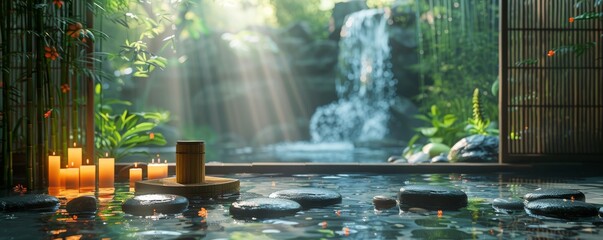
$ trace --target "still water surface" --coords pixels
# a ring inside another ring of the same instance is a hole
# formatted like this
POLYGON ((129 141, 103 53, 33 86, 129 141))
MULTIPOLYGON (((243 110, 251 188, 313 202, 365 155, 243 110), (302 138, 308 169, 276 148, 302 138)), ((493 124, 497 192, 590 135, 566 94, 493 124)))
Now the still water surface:
POLYGON ((418 174, 385 175, 349 174, 327 175, 302 174, 289 176, 269 174, 234 174, 224 176, 241 179, 241 194, 215 199, 192 199, 188 210, 182 214, 165 216, 136 217, 121 212, 121 203, 134 195, 127 183, 117 183, 115 192, 87 193, 79 195, 97 195, 99 202, 99 211, 92 219, 81 216, 75 219, 64 211, 66 201, 76 196, 61 196, 62 205, 56 212, 38 213, 0 213, 0 239, 199 239, 343 239, 569 239, 603 239, 603 224, 599 217, 567 221, 563 220, 536 218, 523 213, 500 213, 491 208, 493 198, 519 197, 539 187, 577 189, 585 193, 587 202, 602 206, 603 202, 603 177, 575 178, 540 178, 510 175, 418 174), (298 187, 313 187, 330 189, 341 193, 343 200, 341 204, 298 212, 295 216, 251 221, 235 220, 229 216, 228 209, 232 202, 241 199, 266 196, 275 191, 298 187), (404 212, 396 208, 376 212, 372 204, 372 197, 378 195, 395 197, 401 186, 410 184, 428 184, 448 186, 465 191, 469 198, 469 206, 458 211, 444 211, 440 217, 436 211, 415 209, 411 212, 404 212), (198 217, 198 213, 201 208, 207 209, 207 218, 198 217))

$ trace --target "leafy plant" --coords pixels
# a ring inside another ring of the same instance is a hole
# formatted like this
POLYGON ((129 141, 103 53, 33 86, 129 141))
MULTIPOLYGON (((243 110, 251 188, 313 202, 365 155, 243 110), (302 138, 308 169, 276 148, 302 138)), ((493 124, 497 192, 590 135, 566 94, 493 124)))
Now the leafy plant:
POLYGON ((469 119, 467 125, 465 129, 471 134, 492 135, 498 135, 499 132, 497 128, 491 123, 490 119, 484 117, 484 116, 481 104, 481 97, 480 92, 478 88, 476 88, 473 93, 472 102, 472 118, 469 119))
POLYGON ((163 135, 157 132, 153 132, 153 129, 169 120, 169 114, 166 112, 150 112, 132 113, 127 110, 123 110, 120 114, 113 114, 113 106, 121 105, 126 106, 130 106, 131 102, 114 99, 105 100, 101 101, 101 85, 97 84, 95 90, 95 101, 97 110, 95 114, 95 143, 97 156, 101 156, 107 153, 119 160, 126 156, 136 154, 149 154, 144 151, 133 151, 133 148, 145 145, 165 145, 166 141, 163 135))
POLYGON ((458 119, 454 114, 443 114, 436 105, 431 105, 431 111, 426 115, 415 115, 416 118, 429 124, 431 126, 416 128, 417 133, 409 142, 409 146, 411 146, 418 140, 425 137, 429 142, 436 143, 442 143, 448 145, 454 144, 463 134, 462 128, 460 126, 457 121, 458 119))

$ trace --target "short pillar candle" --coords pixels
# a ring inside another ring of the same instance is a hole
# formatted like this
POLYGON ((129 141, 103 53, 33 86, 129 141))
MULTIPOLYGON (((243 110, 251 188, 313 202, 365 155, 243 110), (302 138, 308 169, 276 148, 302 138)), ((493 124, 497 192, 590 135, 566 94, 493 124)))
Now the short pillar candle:
MULTIPOLYGON (((96 166, 94 165, 83 165, 81 166, 80 167, 80 189, 85 190, 92 190, 95 188, 96 180, 96 166)), ((85 164, 89 164, 89 160, 87 160, 85 164)))
POLYGON ((135 183, 142 180, 142 169, 137 167, 137 163, 135 163, 134 167, 129 169, 129 181, 130 187, 135 187, 135 183))
POLYGON ((74 163, 72 161, 71 166, 71 167, 66 169, 66 175, 65 179, 66 183, 66 189, 79 189, 79 167, 74 167, 74 163))
POLYGON ((204 141, 196 140, 190 141, 178 141, 176 147, 176 179, 178 183, 183 184, 192 184, 203 183, 205 179, 205 148, 204 141))

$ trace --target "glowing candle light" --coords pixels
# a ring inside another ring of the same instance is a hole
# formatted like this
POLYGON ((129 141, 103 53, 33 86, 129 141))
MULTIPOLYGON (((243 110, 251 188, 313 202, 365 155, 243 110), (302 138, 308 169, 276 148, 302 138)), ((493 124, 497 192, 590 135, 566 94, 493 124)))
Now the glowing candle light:
POLYGON ((130 168, 129 171, 129 175, 130 187, 135 187, 135 182, 143 180, 142 179, 142 169, 137 167, 137 163, 135 163, 134 168, 130 168))
POLYGON ((162 178, 163 174, 163 171, 160 163, 155 163, 155 159, 152 159, 152 162, 147 165, 147 179, 157 179, 162 178))
POLYGON ((99 187, 104 188, 113 188, 114 186, 114 179, 115 175, 114 173, 115 163, 115 159, 113 158, 109 158, 107 153, 105 158, 99 158, 99 187))
POLYGON ((66 168, 61 168, 59 171, 59 179, 60 185, 59 183, 60 188, 65 188, 66 186, 66 180, 68 165, 66 165, 66 168))
POLYGON ((163 173, 162 174, 162 178, 167 178, 168 176, 168 165, 167 160, 165 160, 163 166, 162 164, 162 169, 163 173))
POLYGON ((77 149, 76 144, 74 141, 74 147, 72 148, 68 148, 68 162, 70 163, 74 163, 72 164, 73 166, 72 167, 78 168, 81 166, 82 160, 82 148, 78 148, 77 149))
POLYGON ((71 167, 66 169, 65 185, 66 189, 79 189, 79 168, 73 167, 75 166, 74 162, 71 162, 71 167))
POLYGON ((56 156, 54 152, 53 151, 53 155, 48 156, 48 187, 51 188, 57 188, 61 186, 60 183, 60 156, 56 156))
POLYGON ((87 159, 86 161, 86 165, 84 165, 80 166, 80 189, 83 190, 92 190, 95 188, 96 178, 96 166, 94 165, 87 165, 89 164, 89 160, 87 159))

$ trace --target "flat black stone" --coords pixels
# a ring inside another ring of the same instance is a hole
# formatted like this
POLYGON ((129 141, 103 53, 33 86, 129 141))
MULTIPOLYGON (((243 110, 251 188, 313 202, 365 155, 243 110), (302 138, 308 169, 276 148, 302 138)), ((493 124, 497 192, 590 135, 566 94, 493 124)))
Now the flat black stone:
POLYGON ((97 201, 95 197, 91 196, 82 196, 73 199, 67 203, 66 208, 67 212, 71 214, 80 215, 91 215, 96 214, 97 210, 97 201))
POLYGON ((467 206, 467 195, 463 192, 459 190, 447 187, 426 185, 409 185, 401 188, 398 197, 400 204, 400 208, 403 209, 414 207, 424 208, 430 210, 455 210, 467 206))
POLYGON ((286 199, 294 201, 298 203, 304 208, 321 207, 341 203, 342 199, 341 195, 339 193, 329 190, 318 188, 299 188, 295 189, 290 189, 278 191, 270 194, 269 197, 272 198, 277 198, 286 199))
POLYGON ((524 211, 524 203, 525 202, 520 199, 511 199, 495 198, 492 203, 492 207, 497 210, 512 211, 524 211))
POLYGON ((526 213, 533 215, 537 215, 551 217, 555 218, 570 219, 586 217, 590 217, 597 216, 599 210, 594 205, 580 201, 574 201, 562 199, 542 199, 529 202, 525 205, 526 213))
POLYGON ((0 211, 53 211, 57 209, 60 203, 56 197, 44 194, 25 194, 23 195, 6 197, 0 198, 0 211))
POLYGON ((274 218, 293 215, 302 209, 300 204, 292 200, 276 198, 254 198, 252 199, 244 200, 232 203, 230 207, 230 213, 234 218, 241 219, 250 219, 254 218, 258 219, 267 218, 274 218))
POLYGON ((181 196, 169 194, 148 194, 146 195, 140 195, 133 198, 127 200, 122 206, 122 210, 126 213, 139 216, 144 216, 153 215, 154 213, 169 214, 174 214, 181 213, 187 209, 189 203, 187 198, 181 196))
POLYGON ((564 189, 536 189, 534 192, 526 194, 523 199, 527 201, 532 201, 540 199, 564 199, 571 200, 573 196, 574 201, 585 201, 585 195, 581 192, 576 190, 564 189))

